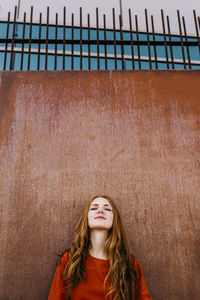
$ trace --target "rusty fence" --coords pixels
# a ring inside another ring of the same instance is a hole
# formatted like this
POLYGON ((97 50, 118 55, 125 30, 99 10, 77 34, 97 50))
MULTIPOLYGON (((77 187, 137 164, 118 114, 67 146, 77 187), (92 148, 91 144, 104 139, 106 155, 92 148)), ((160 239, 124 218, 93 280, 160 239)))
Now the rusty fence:
POLYGON ((50 25, 49 18, 49 6, 47 9, 46 22, 43 24, 43 17, 42 13, 39 14, 38 23, 33 23, 33 6, 31 9, 29 19, 25 11, 23 17, 23 22, 18 22, 17 15, 17 7, 15 7, 13 18, 11 20, 11 14, 9 11, 7 21, 0 21, 0 70, 102 70, 145 69, 200 69, 200 17, 193 11, 195 34, 194 36, 187 36, 187 28, 184 16, 181 16, 179 10, 177 12, 177 18, 179 29, 179 35, 173 35, 171 29, 169 16, 165 16, 161 9, 162 33, 157 33, 155 29, 153 16, 148 16, 148 12, 145 8, 145 16, 146 31, 141 33, 137 15, 132 15, 130 8, 128 12, 129 20, 129 29, 124 30, 122 24, 122 19, 121 15, 116 15, 115 9, 112 10, 112 28, 107 29, 106 14, 103 15, 103 26, 99 26, 99 12, 97 7, 96 12, 96 27, 90 27, 90 14, 87 14, 87 26, 83 26, 83 19, 82 8, 80 8, 79 17, 79 26, 75 25, 75 19, 74 14, 71 14, 71 19, 66 21, 66 7, 63 8, 63 22, 58 24, 58 13, 55 14, 55 23, 50 25))

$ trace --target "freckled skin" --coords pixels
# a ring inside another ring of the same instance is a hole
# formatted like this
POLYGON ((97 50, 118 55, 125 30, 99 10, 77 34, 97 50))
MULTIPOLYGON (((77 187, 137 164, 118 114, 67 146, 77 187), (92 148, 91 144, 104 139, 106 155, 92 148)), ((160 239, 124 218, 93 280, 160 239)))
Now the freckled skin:
POLYGON ((112 207, 106 198, 98 198, 94 199, 90 206, 88 214, 88 222, 90 229, 104 229, 108 230, 112 227, 113 223, 113 214, 112 207))

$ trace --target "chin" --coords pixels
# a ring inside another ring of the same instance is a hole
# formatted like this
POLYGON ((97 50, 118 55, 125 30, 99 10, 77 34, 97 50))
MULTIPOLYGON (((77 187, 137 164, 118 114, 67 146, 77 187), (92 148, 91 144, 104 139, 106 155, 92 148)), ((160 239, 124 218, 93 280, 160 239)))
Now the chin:
POLYGON ((108 230, 113 226, 107 222, 107 225, 105 221, 106 220, 98 220, 100 221, 95 220, 95 222, 93 222, 89 223, 89 228, 91 229, 95 229, 108 230))

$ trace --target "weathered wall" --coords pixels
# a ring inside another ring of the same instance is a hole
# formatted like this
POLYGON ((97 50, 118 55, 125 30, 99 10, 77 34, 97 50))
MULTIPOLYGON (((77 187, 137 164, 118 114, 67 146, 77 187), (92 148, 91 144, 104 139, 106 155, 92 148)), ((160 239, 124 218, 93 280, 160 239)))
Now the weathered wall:
POLYGON ((0 200, 1 217, 0 266, 0 300, 46 300, 58 258, 56 255, 68 247, 73 235, 73 229, 84 205, 92 195, 99 193, 108 193, 118 205, 126 226, 133 250, 142 264, 147 282, 154 300, 200 300, 200 229, 199 174, 200 152, 200 98, 199 71, 175 71, 95 72, 0 72, 0 79, 0 200))

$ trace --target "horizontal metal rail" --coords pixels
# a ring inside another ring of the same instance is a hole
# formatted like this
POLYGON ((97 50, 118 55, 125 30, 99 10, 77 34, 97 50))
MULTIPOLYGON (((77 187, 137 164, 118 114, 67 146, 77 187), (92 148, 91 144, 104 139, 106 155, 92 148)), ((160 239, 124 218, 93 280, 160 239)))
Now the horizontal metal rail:
MULTIPOLYGON (((145 41, 139 40, 141 41, 134 41, 134 45, 149 46, 147 45, 166 46, 164 45, 171 46, 182 46, 180 45, 187 46, 198 46, 198 41, 149 41, 145 41)), ((31 44, 45 44, 48 40, 48 44, 63 44, 63 41, 65 41, 65 44, 75 44, 80 45, 80 40, 62 39, 39 39, 41 40, 35 39, 31 39, 31 44)), ((118 40, 114 40, 116 41, 110 40, 99 40, 98 43, 101 45, 114 45, 115 42, 117 46, 118 45, 131 45, 131 41, 129 40, 122 40, 124 41, 118 40)), ((0 44, 3 43, 7 43, 7 44, 11 43, 18 44, 27 44, 29 43, 29 39, 0 39, 0 44)), ((87 45, 97 45, 97 40, 81 40, 81 43, 87 45)))
MULTIPOLYGON (((125 61, 130 61, 134 58, 135 61, 138 61, 139 59, 144 62, 148 62, 149 60, 149 56, 140 56, 140 57, 136 55, 133 56, 124 54, 124 57, 125 61)), ((63 50, 57 50, 48 49, 48 55, 53 55, 54 57, 56 53, 57 56, 63 56, 63 50)), ((115 55, 114 54, 104 53, 99 53, 99 57, 105 59, 107 56, 107 59, 115 59, 115 55)), ((165 63, 166 63, 166 59, 162 57, 158 57, 151 56, 151 58, 152 62, 165 63)), ((175 62, 173 63, 180 65, 184 64, 182 59, 174 58, 173 59, 169 58, 169 63, 175 62)), ((191 64, 196 66, 200 66, 200 61, 196 60, 192 60, 190 61, 186 59, 186 61, 185 59, 186 64, 192 63, 191 64)), ((37 55, 38 53, 38 49, 36 48, 32 48, 30 53, 33 54, 37 55)), ((21 53, 21 48, 17 47, 14 47, 13 52, 17 53, 21 53)), ((73 56, 76 57, 80 57, 80 51, 73 51, 73 56)), ((93 58, 97 58, 97 53, 95 52, 90 52, 90 57, 93 58)), ((88 52, 82 52, 82 57, 88 58, 89 56, 88 52)), ((46 49, 40 49, 40 55, 45 55, 46 53, 46 49)), ((72 56, 72 51, 65 51, 65 56, 72 56)), ((122 55, 120 54, 116 54, 116 58, 118 59, 122 59, 122 55)), ((4 52, 5 51, 5 47, 0 47, 0 52, 4 52)), ((24 48, 24 53, 29 53, 29 49, 28 48, 24 48)), ((11 47, 7 47, 7 53, 11 52, 11 47)))

